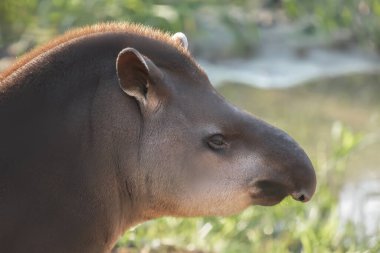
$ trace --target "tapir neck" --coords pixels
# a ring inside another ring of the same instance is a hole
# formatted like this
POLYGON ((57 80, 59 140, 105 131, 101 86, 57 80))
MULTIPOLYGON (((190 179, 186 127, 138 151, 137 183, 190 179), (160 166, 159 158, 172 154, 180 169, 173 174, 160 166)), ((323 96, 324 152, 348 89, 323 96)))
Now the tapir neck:
MULTIPOLYGON (((76 45, 77 48, 63 47, 28 66, 16 77, 11 75, 1 83, 3 93, 0 94, 0 118, 3 123, 7 118, 9 123, 0 126, 0 139, 5 140, 0 147, 0 156, 1 177, 17 178, 17 174, 20 170, 29 181, 24 182, 8 180, 15 187, 20 184, 30 189, 27 196, 21 190, 16 197, 34 199, 36 203, 65 209, 46 223, 62 223, 59 228, 72 227, 77 234, 77 240, 90 241, 101 249, 109 247, 125 229, 141 221, 138 215, 139 207, 132 204, 127 174, 136 167, 137 144, 140 128, 140 116, 136 102, 120 90, 115 72, 115 58, 124 45, 117 43, 106 44, 95 41, 87 44, 86 48, 76 45), (18 162, 17 156, 24 156, 23 162, 18 162), (51 202, 51 195, 55 195, 55 200, 51 202), (19 130, 11 129, 17 124, 19 130), (96 245, 99 241, 103 245, 96 245), (40 68, 35 66, 40 63, 40 68)), ((31 205, 23 209, 26 217, 32 220, 50 219, 31 205)), ((53 233, 65 239, 64 231, 49 231, 41 230, 41 236, 53 233)), ((18 235, 26 234, 25 228, 20 227, 13 230, 18 235)), ((0 203, 8 206, 14 203, 10 200, 0 203)), ((69 241, 74 247, 77 243, 69 241)), ((73 235, 69 240, 76 240, 73 235)), ((90 252, 103 252, 100 250, 90 252)))

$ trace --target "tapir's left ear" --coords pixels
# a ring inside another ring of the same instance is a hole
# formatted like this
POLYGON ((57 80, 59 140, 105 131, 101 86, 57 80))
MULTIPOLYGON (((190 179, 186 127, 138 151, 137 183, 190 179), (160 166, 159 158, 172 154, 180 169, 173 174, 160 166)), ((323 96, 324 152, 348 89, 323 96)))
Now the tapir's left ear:
POLYGON ((188 48, 188 42, 187 38, 185 34, 181 32, 176 32, 178 33, 175 33, 172 37, 173 40, 177 41, 180 45, 186 49, 188 48))
POLYGON ((162 73, 158 67, 148 58, 139 53, 136 49, 132 48, 125 48, 118 55, 116 64, 117 74, 119 79, 119 83, 122 90, 127 94, 135 98, 139 103, 143 105, 147 105, 148 101, 148 92, 152 89, 154 84, 158 82, 158 79, 162 77, 162 73))

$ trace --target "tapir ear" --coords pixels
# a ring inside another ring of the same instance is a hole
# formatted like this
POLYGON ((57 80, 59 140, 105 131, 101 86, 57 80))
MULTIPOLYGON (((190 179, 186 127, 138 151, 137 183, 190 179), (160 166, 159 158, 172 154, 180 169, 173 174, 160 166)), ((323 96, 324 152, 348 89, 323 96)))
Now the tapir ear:
POLYGON ((172 39, 177 41, 180 45, 186 49, 188 48, 188 42, 187 38, 185 34, 181 32, 179 32, 175 33, 172 37, 172 39))
POLYGON ((122 90, 127 94, 133 97, 141 103, 145 105, 147 101, 147 94, 150 87, 154 82, 160 75, 161 73, 157 66, 148 58, 139 53, 136 49, 132 48, 124 48, 118 55, 116 64, 117 74, 119 79, 119 83, 122 90))

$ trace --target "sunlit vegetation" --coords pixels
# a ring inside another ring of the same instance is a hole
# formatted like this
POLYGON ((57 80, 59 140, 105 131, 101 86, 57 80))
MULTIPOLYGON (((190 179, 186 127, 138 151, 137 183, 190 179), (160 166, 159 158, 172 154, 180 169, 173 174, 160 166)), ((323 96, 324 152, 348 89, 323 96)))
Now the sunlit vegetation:
MULTIPOLYGON (((194 37, 202 35, 204 22, 209 24, 214 22, 222 26, 233 35, 236 41, 235 51, 239 54, 246 54, 252 51, 252 40, 261 36, 256 27, 268 23, 265 19, 269 19, 269 24, 284 22, 292 22, 301 24, 301 33, 318 36, 333 37, 338 34, 338 41, 342 37, 365 47, 376 48, 380 51, 380 2, 376 0, 349 0, 345 1, 323 0, 306 1, 302 0, 243 0, 225 1, 209 0, 205 1, 197 0, 174 1, 170 0, 159 1, 155 0, 86 0, 82 1, 76 0, 1 0, 0 5, 0 48, 21 38, 27 39, 36 36, 43 41, 52 36, 73 27, 104 21, 121 20, 142 23, 170 31, 184 31, 194 37), (261 22, 263 16, 265 21, 261 22)), ((42 42, 37 40, 36 43, 42 42)))

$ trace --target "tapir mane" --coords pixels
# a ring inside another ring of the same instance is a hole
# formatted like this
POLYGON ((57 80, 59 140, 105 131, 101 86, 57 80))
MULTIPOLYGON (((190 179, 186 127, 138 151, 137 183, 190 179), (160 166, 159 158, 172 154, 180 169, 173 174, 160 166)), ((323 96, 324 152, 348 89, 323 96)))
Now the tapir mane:
POLYGON ((17 70, 30 62, 35 58, 61 45, 76 39, 93 35, 104 33, 126 33, 155 40, 166 44, 174 48, 180 54, 187 58, 192 59, 189 52, 176 41, 171 38, 170 34, 153 28, 136 24, 117 22, 113 22, 111 23, 102 23, 71 30, 60 36, 32 50, 28 53, 24 55, 4 71, 0 73, 0 82, 17 70))

